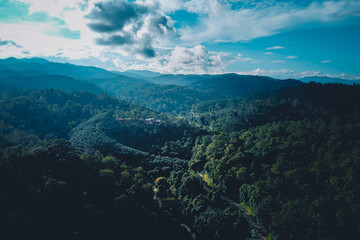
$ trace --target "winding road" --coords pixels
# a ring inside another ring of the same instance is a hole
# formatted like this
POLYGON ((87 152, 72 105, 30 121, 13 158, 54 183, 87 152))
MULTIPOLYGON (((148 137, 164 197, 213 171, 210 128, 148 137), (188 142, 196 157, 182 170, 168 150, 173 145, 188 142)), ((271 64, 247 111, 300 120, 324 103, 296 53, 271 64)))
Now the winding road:
MULTIPOLYGON (((266 239, 262 231, 262 227, 258 225, 256 221, 254 219, 241 205, 230 199, 222 195, 221 194, 220 198, 225 201, 234 206, 238 209, 248 222, 250 229, 255 230, 258 239, 260 240, 264 240, 266 239)), ((197 174, 201 177, 200 182, 200 183, 205 191, 209 192, 212 190, 203 183, 205 182, 203 178, 204 174, 204 171, 201 172, 197 174)))
MULTIPOLYGON (((220 194, 220 198, 230 204, 236 207, 241 213, 245 218, 248 223, 251 230, 255 230, 256 236, 258 240, 266 240, 263 233, 262 228, 254 219, 241 205, 230 199, 220 194)), ((198 172, 200 184, 201 184, 203 188, 206 192, 210 192, 211 190, 208 186, 207 187, 203 178, 204 174, 204 169, 201 173, 198 172)), ((173 218, 174 221, 179 222, 180 226, 186 229, 186 231, 190 234, 192 239, 195 240, 196 238, 196 234, 186 225, 173 218)), ((158 189, 154 187, 154 200, 157 200, 160 208, 162 207, 162 202, 161 198, 157 196, 158 189)), ((166 209, 165 212, 167 212, 166 209)))

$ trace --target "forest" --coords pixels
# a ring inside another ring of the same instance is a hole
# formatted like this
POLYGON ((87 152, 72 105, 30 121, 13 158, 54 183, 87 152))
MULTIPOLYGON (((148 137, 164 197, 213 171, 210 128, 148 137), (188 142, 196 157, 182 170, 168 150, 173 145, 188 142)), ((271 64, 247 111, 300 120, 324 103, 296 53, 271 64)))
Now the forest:
POLYGON ((360 86, 334 83, 304 83, 297 80, 278 80, 270 78, 234 75, 210 76, 187 76, 165 75, 143 78, 133 74, 128 76, 99 69, 51 63, 37 58, 32 63, 11 59, 0 67, 0 239, 154 239, 247 240, 318 239, 327 240, 360 238, 360 86), (143 119, 157 118, 159 123, 147 124, 143 119), (120 119, 134 119, 126 123, 120 119))

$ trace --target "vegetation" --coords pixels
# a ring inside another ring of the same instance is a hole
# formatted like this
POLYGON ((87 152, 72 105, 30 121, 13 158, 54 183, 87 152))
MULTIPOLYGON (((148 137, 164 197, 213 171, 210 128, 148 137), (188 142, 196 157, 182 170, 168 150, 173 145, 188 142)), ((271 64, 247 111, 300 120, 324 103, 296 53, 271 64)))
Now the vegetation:
POLYGON ((194 157, 190 163, 195 171, 205 170, 207 175, 210 179, 212 188, 217 192, 246 205, 245 209, 253 214, 257 219, 275 239, 334 239, 349 238, 360 235, 357 228, 359 221, 359 191, 360 185, 359 172, 360 126, 358 121, 350 122, 345 122, 335 117, 329 122, 320 119, 315 121, 301 121, 279 122, 265 125, 239 133, 233 133, 229 135, 220 134, 211 138, 206 138, 195 148, 194 157))
MULTIPOLYGON (((164 76, 155 76, 161 85, 114 74, 91 68, 96 78, 86 80, 88 84, 100 89, 96 94, 86 91, 76 92, 77 88, 45 89, 32 90, 0 80, 0 239, 7 239, 175 239, 241 239, 245 240, 258 239, 360 239, 360 87, 340 84, 300 84, 292 80, 281 82, 265 78, 254 83, 254 92, 222 86, 216 79, 223 78, 230 84, 241 85, 237 75, 212 76, 204 75, 197 81, 195 76, 178 76, 172 78, 171 82, 188 81, 184 86, 163 84, 164 76), (106 95, 103 91, 132 100, 135 104, 106 95), (158 111, 143 107, 139 103, 149 106, 158 111)), ((64 67, 63 71, 70 76, 76 67, 64 67)), ((36 60, 36 67, 48 63, 36 60)), ((24 68, 27 72, 31 68, 24 62, 24 68)), ((5 64, 0 70, 8 74, 5 64)), ((89 73, 86 67, 79 70, 89 73)), ((67 84, 72 85, 71 75, 67 84)))
POLYGON ((122 76, 119 76, 114 78, 94 79, 88 80, 93 83, 100 86, 114 96, 152 108, 162 112, 180 113, 189 110, 191 106, 199 102, 219 98, 205 91, 201 91, 177 85, 159 85, 151 83, 146 80, 140 80, 122 76))

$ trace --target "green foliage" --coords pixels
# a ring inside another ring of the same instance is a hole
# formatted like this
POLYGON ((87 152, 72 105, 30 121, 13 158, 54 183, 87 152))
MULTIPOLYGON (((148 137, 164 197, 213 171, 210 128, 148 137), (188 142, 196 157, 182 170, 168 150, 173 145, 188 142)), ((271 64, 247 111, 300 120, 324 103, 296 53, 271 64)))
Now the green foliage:
POLYGON ((176 142, 179 150, 183 144, 185 149, 177 155, 190 157, 192 145, 200 131, 187 125, 171 123, 168 119, 164 126, 130 125, 124 126, 115 120, 116 116, 137 117, 153 117, 167 119, 154 111, 103 95, 98 96, 87 93, 67 93, 57 90, 42 90, 20 91, 1 88, 0 116, 0 239, 21 239, 25 238, 48 239, 116 239, 120 236, 126 239, 142 239, 152 237, 159 239, 186 239, 191 236, 175 221, 169 216, 163 213, 153 201, 152 177, 146 173, 157 168, 167 168, 166 173, 186 166, 187 161, 168 157, 156 156, 137 149, 151 150, 153 144, 159 153, 163 145, 168 145, 169 151, 173 151, 170 142, 176 142), (134 137, 132 143, 125 140, 134 137), (143 146, 138 140, 148 143, 143 146), (158 141, 152 143, 153 138, 158 141), (134 146, 133 148, 123 144, 134 146), (67 138, 71 141, 60 138, 67 138))
POLYGON ((44 75, 42 74, 38 76, 20 76, 9 76, 3 77, 0 72, 0 83, 5 85, 11 87, 18 89, 40 89, 47 88, 60 89, 67 92, 78 91, 87 91, 92 93, 99 94, 105 92, 101 88, 91 83, 84 81, 65 76, 53 75, 44 75))
POLYGON ((13 131, 20 131, 28 133, 34 133, 42 138, 46 137, 48 138, 65 137, 68 132, 78 124, 99 113, 117 108, 117 106, 126 111, 130 111, 134 107, 130 104, 110 97, 105 95, 96 95, 85 92, 67 93, 57 90, 46 89, 44 90, 20 91, 6 91, 1 95, 0 110, 0 120, 3 132, 2 136, 9 134, 13 131), (8 132, 3 129, 6 127, 8 132))
MULTIPOLYGON (((268 239, 359 239, 360 199, 360 120, 360 88, 356 86, 305 84, 295 88, 280 90, 240 99, 227 99, 200 103, 188 111, 176 116, 167 115, 104 95, 95 95, 85 92, 66 93, 58 90, 37 90, 21 91, 5 87, 0 85, 0 239, 7 239, 149 239, 190 239, 193 232, 197 239, 256 239, 261 234, 268 239), (157 124, 146 124, 142 119, 151 117, 163 120, 157 124), (131 118, 130 122, 116 121, 116 117, 131 118), (254 223, 264 228, 256 230, 254 223), (252 215, 256 221, 249 225, 252 215)), ((140 102, 164 111, 185 111, 199 101, 213 99, 205 88, 219 85, 212 80, 203 85, 193 79, 188 80, 203 92, 199 95, 197 90, 175 86, 153 86, 145 81, 117 78, 112 86, 107 80, 97 79, 97 84, 107 84, 134 101, 140 102), (137 85, 146 90, 142 96, 136 93, 137 85), (119 87, 126 80, 126 85, 119 87)), ((241 94, 237 90, 224 87, 218 90, 241 94)), ((233 84, 238 84, 237 76, 228 76, 233 84)), ((259 86, 255 92, 268 88, 259 86)), ((283 84, 296 84, 291 80, 283 84)), ((211 77, 203 76, 203 80, 211 77)))
POLYGON ((117 97, 155 109, 162 112, 167 112, 178 113, 188 111, 193 104, 203 101, 214 99, 214 96, 210 95, 209 93, 188 88, 176 85, 159 85, 151 83, 149 81, 130 78, 122 76, 119 76, 115 78, 91 79, 90 81, 101 87, 117 97))
POLYGON ((207 160, 204 168, 208 177, 213 182, 212 186, 225 194, 240 202, 262 223, 275 239, 313 239, 319 236, 325 239, 333 238, 340 239, 345 236, 352 237, 359 235, 357 225, 360 214, 359 196, 360 181, 359 174, 360 124, 356 121, 344 122, 340 119, 335 117, 329 123, 323 120, 309 121, 281 122, 264 125, 232 136, 219 135, 213 138, 206 148, 194 148, 204 152, 207 160), (289 223, 294 226, 289 229, 289 223))
POLYGON ((0 218, 0 239, 21 239, 25 238, 48 239, 97 239, 101 238, 114 239, 119 236, 129 239, 143 239, 148 237, 160 239, 185 239, 190 236, 175 222, 167 216, 162 214, 160 210, 152 201, 152 186, 151 181, 146 173, 141 167, 133 168, 123 163, 119 165, 119 160, 111 156, 103 156, 98 153, 94 154, 84 154, 81 158, 71 151, 72 145, 64 140, 49 141, 45 146, 34 146, 13 152, 8 149, 2 149, 0 157, 0 189, 1 193, 0 218))
POLYGON ((270 122, 281 121, 294 121, 308 119, 314 120, 320 118, 329 120, 334 116, 341 116, 345 117, 360 116, 360 87, 335 84, 330 84, 322 85, 311 82, 297 87, 281 89, 244 98, 236 99, 212 100, 214 101, 202 102, 193 106, 191 111, 187 114, 187 118, 195 124, 201 125, 214 132, 223 132, 228 134, 245 129, 262 125, 270 122))

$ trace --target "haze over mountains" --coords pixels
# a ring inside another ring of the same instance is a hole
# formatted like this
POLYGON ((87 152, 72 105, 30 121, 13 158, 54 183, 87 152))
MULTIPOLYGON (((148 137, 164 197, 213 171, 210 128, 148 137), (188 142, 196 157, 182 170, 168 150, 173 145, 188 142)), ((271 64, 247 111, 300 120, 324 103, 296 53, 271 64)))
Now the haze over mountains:
POLYGON ((133 101, 164 112, 179 112, 189 110, 189 106, 197 102, 202 101, 230 97, 238 97, 250 95, 286 87, 292 87, 297 86, 305 82, 335 83, 352 84, 359 82, 353 81, 320 77, 305 78, 298 80, 289 79, 285 80, 274 79, 269 77, 259 76, 230 74, 214 75, 164 75, 147 71, 137 71, 133 70, 124 72, 112 72, 99 68, 52 62, 39 58, 27 58, 21 59, 9 58, 0 60, 0 76, 2 84, 8 84, 13 87, 25 89, 53 88, 68 91, 88 91, 94 93, 106 92, 112 95, 126 100, 133 101), (170 97, 173 101, 167 101, 170 97))

